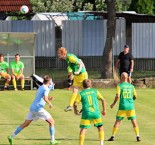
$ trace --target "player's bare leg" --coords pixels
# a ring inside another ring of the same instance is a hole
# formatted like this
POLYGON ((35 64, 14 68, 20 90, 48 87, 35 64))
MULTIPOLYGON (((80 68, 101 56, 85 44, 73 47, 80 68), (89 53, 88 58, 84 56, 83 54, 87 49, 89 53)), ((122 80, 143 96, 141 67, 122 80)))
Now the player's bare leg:
POLYGON ((21 90, 24 90, 25 81, 24 76, 25 75, 21 75, 19 79, 21 80, 21 90))
POLYGON ((101 127, 98 127, 99 137, 100 141, 100 145, 104 145, 104 135, 103 126, 99 126, 101 127))
POLYGON ((131 84, 132 83, 132 79, 130 75, 128 78, 128 82, 131 84))
POLYGON ((4 86, 4 90, 7 89, 8 89, 9 83, 10 85, 11 77, 12 76, 8 75, 5 77, 6 81, 4 86))
POLYGON ((75 87, 73 87, 73 92, 71 97, 69 105, 64 111, 68 112, 66 111, 72 111, 73 109, 73 105, 77 96, 78 91, 78 87, 73 86, 75 87))
POLYGON ((61 143, 60 142, 60 141, 55 140, 55 134, 54 121, 52 117, 49 119, 45 121, 48 122, 49 126, 49 130, 51 139, 50 144, 52 145, 61 143))
POLYGON ((139 129, 136 119, 132 119, 134 120, 131 120, 134 130, 136 134, 136 137, 137 141, 141 141, 140 138, 139 133, 139 129))
POLYGON ((79 141, 79 145, 83 145, 84 143, 85 136, 87 129, 83 128, 80 129, 79 141))
POLYGON ((33 120, 25 120, 25 122, 19 126, 18 126, 14 132, 11 136, 8 136, 8 138, 10 145, 14 145, 13 142, 13 138, 23 130, 24 128, 29 126, 32 121, 33 120))
POLYGON ((119 125, 121 122, 121 120, 116 120, 112 131, 112 136, 107 140, 110 141, 114 141, 115 134, 117 133, 119 125))

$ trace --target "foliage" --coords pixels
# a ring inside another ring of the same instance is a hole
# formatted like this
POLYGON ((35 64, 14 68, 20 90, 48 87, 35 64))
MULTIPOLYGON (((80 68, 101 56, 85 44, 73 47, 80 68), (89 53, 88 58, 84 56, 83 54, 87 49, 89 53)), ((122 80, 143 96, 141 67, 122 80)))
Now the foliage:
POLYGON ((144 14, 148 14, 152 15, 155 14, 155 1, 153 0, 132 0, 130 5, 129 10, 133 10, 137 12, 138 13, 144 14))

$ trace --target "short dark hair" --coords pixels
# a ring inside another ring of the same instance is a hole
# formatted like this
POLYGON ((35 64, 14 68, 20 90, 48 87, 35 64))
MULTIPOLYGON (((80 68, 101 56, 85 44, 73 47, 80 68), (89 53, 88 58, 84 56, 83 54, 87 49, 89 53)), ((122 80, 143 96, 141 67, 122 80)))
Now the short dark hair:
POLYGON ((4 57, 4 55, 2 54, 0 54, 0 57, 4 57))
POLYGON ((15 56, 19 56, 20 58, 20 55, 19 54, 15 54, 15 56))
POLYGON ((49 75, 45 75, 43 78, 43 83, 46 84, 51 80, 51 77, 49 75))
POLYGON ((86 79, 83 81, 83 86, 84 88, 88 88, 92 86, 91 81, 92 80, 86 79))

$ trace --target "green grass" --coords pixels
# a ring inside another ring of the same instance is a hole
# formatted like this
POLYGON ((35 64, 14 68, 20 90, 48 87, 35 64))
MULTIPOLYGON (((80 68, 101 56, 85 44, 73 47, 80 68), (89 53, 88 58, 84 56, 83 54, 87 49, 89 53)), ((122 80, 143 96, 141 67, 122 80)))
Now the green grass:
MULTIPOLYGON (((36 69, 36 74, 40 76, 42 76, 46 74, 50 75, 51 77, 52 75, 53 80, 66 80, 67 78, 67 70, 62 70, 46 69, 36 69)), ((133 78, 138 79, 136 78, 151 77, 155 77, 155 75, 154 71, 134 71, 133 74, 133 78)), ((89 78, 92 79, 100 79, 101 77, 101 75, 100 71, 92 71, 88 70, 89 78)))
MULTIPOLYGON (((131 122, 126 119, 123 121, 116 136, 116 142, 109 142, 105 141, 105 142, 105 145, 150 145, 155 145, 155 116, 154 105, 155 99, 154 95, 155 93, 155 89, 137 89, 138 97, 135 103, 138 123, 139 125, 142 142, 138 143, 135 140, 135 134, 132 127, 131 122)), ((23 91, 25 92, 20 91, 16 92, 12 91, 5 91, 0 93, 0 145, 8 145, 7 136, 13 133, 17 126, 23 122, 29 110, 29 107, 34 98, 36 91, 23 91)), ((76 116, 71 112, 64 112, 63 110, 68 104, 69 99, 72 91, 68 91, 61 89, 63 90, 56 90, 50 93, 50 95, 55 96, 55 100, 53 100, 53 105, 54 105, 53 109, 46 108, 52 115, 55 121, 56 133, 56 138, 62 142, 62 145, 78 145, 79 125, 80 120, 80 116, 76 116)), ((22 131, 15 139, 15 145, 49 145, 49 139, 48 124, 45 122, 40 120, 33 123, 27 128, 22 131)), ((118 103, 112 111, 109 107, 113 100, 114 99, 115 89, 98 89, 103 95, 106 100, 107 104, 107 113, 106 117, 103 117, 104 123, 105 135, 105 139, 106 140, 110 137, 113 124, 115 120, 116 110, 117 112, 118 103)), ((85 143, 84 145, 99 145, 98 138, 97 128, 92 127, 92 128, 88 130, 86 137, 85 143)))

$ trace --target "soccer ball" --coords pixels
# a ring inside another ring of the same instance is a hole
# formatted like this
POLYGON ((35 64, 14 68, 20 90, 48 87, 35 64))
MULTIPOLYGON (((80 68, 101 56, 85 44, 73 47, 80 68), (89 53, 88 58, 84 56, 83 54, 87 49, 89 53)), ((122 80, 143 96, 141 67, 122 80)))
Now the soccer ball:
POLYGON ((28 6, 24 5, 20 7, 20 12, 23 14, 25 14, 29 12, 29 10, 28 6))

